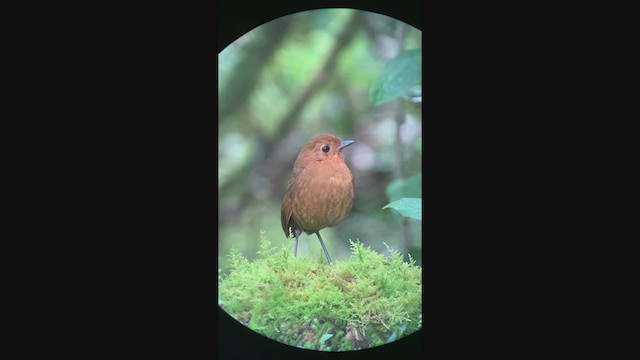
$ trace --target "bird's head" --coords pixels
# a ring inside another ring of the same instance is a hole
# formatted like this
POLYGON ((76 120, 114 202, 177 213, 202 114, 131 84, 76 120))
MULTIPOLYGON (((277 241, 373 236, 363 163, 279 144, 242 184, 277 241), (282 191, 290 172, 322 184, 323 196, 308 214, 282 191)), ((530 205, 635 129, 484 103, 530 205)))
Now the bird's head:
POLYGON ((348 140, 342 141, 336 136, 328 134, 321 134, 310 140, 300 152, 299 159, 304 159, 304 161, 323 161, 337 157, 344 160, 342 150, 355 142, 352 140, 348 140))

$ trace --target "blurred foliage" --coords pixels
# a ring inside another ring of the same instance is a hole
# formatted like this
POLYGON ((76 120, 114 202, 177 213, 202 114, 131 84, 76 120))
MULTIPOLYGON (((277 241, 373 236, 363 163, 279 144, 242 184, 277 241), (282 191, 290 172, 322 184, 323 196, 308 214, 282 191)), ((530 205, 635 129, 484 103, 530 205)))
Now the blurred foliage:
POLYGON ((228 313, 249 328, 268 337, 289 345, 325 351, 344 351, 378 346, 398 339, 414 332, 422 326, 422 278, 421 269, 410 257, 408 262, 403 261, 403 256, 386 245, 389 255, 385 257, 358 242, 351 242, 351 256, 345 261, 336 260, 331 266, 318 259, 306 257, 293 257, 291 241, 283 244, 278 251, 261 232, 260 248, 255 261, 250 261, 234 247, 228 254, 228 267, 220 271, 218 304, 228 313))
MULTIPOLYGON (((415 85, 420 83, 422 79, 421 68, 422 61, 421 56, 421 49, 415 49, 400 53, 397 57, 388 62, 380 75, 375 81, 370 90, 371 100, 372 105, 375 106, 389 102, 401 96, 420 95, 421 102, 421 91, 417 94, 412 94, 415 85)), ((395 200, 383 207, 383 209, 390 208, 397 210, 402 216, 422 220, 422 199, 416 196, 421 196, 421 173, 409 179, 397 179, 388 185, 386 191, 390 200, 395 200), (409 192, 414 193, 416 197, 408 198, 402 196, 409 192)), ((417 145, 419 150, 421 146, 420 141, 417 145)))
MULTIPOLYGON (((395 211, 381 209, 395 199, 395 192, 407 193, 402 197, 418 197, 416 177, 422 174, 421 151, 422 112, 421 103, 405 97, 373 107, 370 102, 371 87, 392 60, 407 49, 410 54, 420 53, 421 31, 395 19, 374 13, 349 9, 319 9, 295 14, 277 19, 252 30, 224 49, 219 55, 219 83, 218 216, 219 254, 228 253, 232 246, 245 254, 255 254, 259 249, 259 242, 255 240, 262 229, 275 243, 287 241, 280 224, 280 207, 296 156, 305 143, 319 133, 331 133, 341 138, 356 140, 345 152, 346 161, 354 176, 356 196, 351 214, 337 227, 322 230, 323 239, 333 260, 346 259, 350 254, 349 239, 367 239, 365 244, 382 253, 389 253, 383 243, 410 255, 421 265, 422 221, 403 218, 395 211)), ((301 235, 297 256, 317 258, 324 255, 316 236, 301 235)), ((410 96, 421 93, 419 85, 410 89, 410 96)), ((223 267, 228 265, 228 259, 219 255, 219 262, 223 267)))
POLYGON ((422 174, 418 174, 406 179, 398 179, 393 181, 387 186, 386 191, 387 196, 390 201, 394 201, 406 197, 413 197, 417 198, 422 196, 422 174))
POLYGON ((382 72, 373 84, 370 91, 371 102, 374 107, 391 101, 400 96, 408 96, 413 87, 421 82, 422 78, 421 72, 422 68, 421 49, 413 49, 401 53, 386 64, 382 72))

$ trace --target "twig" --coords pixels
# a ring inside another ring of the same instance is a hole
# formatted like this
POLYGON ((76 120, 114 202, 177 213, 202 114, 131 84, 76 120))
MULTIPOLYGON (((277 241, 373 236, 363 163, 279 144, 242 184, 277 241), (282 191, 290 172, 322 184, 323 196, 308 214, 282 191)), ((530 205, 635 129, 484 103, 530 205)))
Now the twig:
MULTIPOLYGON (((395 112, 396 134, 394 146, 394 151, 396 160, 394 163, 393 173, 394 179, 403 179, 404 177, 402 167, 404 156, 403 146, 401 138, 401 124, 405 121, 406 113, 404 101, 403 99, 397 99, 395 102, 395 112)), ((405 252, 408 252, 411 247, 411 242, 410 225, 407 218, 403 217, 401 220, 401 226, 404 242, 405 252)), ((405 32, 405 26, 402 22, 398 22, 396 29, 396 35, 398 47, 397 52, 398 54, 403 51, 404 47, 405 32)))

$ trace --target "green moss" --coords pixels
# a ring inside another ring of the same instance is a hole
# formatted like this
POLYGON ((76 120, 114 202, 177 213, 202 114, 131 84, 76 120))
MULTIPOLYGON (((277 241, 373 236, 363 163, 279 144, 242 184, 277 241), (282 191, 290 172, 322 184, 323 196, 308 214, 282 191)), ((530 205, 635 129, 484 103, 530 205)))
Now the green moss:
POLYGON ((335 261, 331 266, 314 258, 293 256, 292 239, 279 250, 273 247, 262 231, 260 248, 255 261, 250 262, 234 248, 228 255, 230 268, 219 271, 219 305, 228 313, 253 330, 273 339, 289 345, 319 350, 342 351, 378 346, 398 339, 419 329, 422 325, 421 304, 422 285, 421 270, 409 256, 409 263, 403 261, 403 256, 387 246, 390 256, 385 257, 358 242, 351 242, 352 255, 347 262, 335 261))

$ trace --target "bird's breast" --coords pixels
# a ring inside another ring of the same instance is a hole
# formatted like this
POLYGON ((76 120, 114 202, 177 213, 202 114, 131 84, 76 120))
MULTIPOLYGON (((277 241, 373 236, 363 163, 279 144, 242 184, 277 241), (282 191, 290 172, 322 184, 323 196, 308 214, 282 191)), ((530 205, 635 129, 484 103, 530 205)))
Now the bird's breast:
POLYGON ((296 189, 292 198, 292 215, 297 223, 305 230, 313 231, 337 225, 346 217, 352 208, 354 193, 352 175, 344 162, 329 163, 325 164, 320 163, 313 167, 307 168, 300 178, 296 180, 296 189))

